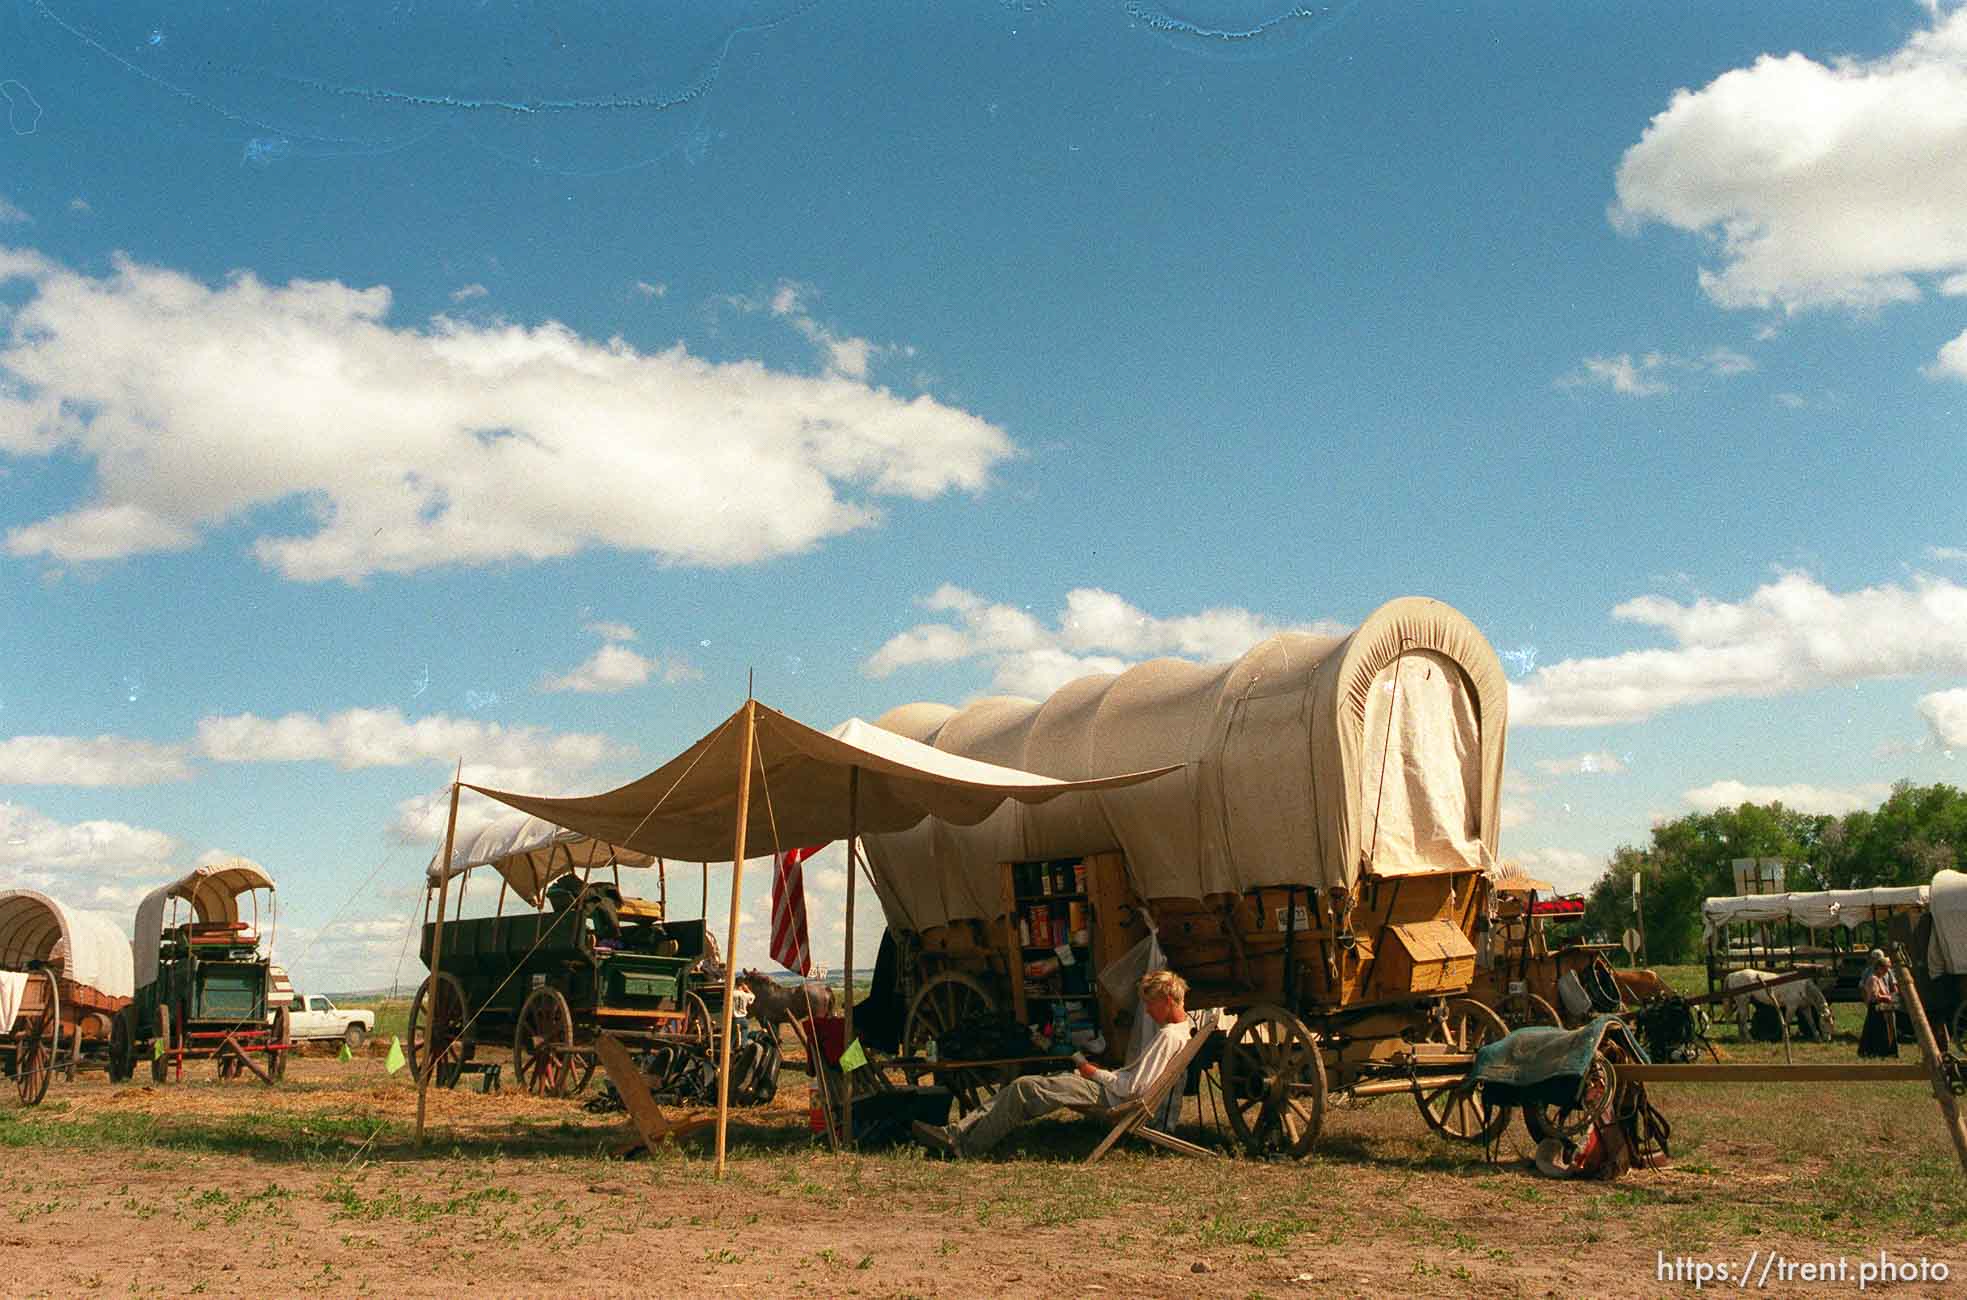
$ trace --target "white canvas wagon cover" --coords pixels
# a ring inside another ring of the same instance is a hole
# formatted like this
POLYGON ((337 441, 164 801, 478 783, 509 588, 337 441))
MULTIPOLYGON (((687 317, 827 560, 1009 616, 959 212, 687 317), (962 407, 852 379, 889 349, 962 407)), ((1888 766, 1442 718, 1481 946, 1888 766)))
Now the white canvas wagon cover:
POLYGON ((1927 956, 1929 972, 1967 975, 1967 874, 1952 869, 1936 872, 1931 884, 1930 911, 1933 923, 1932 938, 1927 956))
POLYGON ((1072 681, 1044 700, 988 698, 962 709, 915 703, 884 714, 878 724, 948 752, 1068 779, 1095 772, 1183 764, 1181 775, 1147 785, 1071 795, 1041 807, 1006 806, 974 828, 931 819, 903 833, 869 837, 869 856, 887 914, 921 932, 955 919, 990 919, 1003 910, 998 863, 1124 851, 1138 885, 1151 897, 1201 898, 1279 884, 1350 888, 1362 871, 1378 876, 1495 864, 1507 713, 1506 677, 1490 644, 1463 615, 1440 601, 1409 597, 1385 603, 1344 639, 1284 633, 1264 641, 1232 664, 1205 665, 1166 659, 1072 681))
POLYGON ((1712 936, 1718 927, 1734 924, 1796 923, 1815 930, 1838 924, 1852 930, 1873 919, 1882 919, 1894 911, 1926 908, 1930 891, 1927 886, 1893 886, 1856 889, 1713 897, 1703 900, 1702 911, 1704 932, 1712 936))
POLYGON ((0 891, 0 971, 24 971, 32 961, 52 962, 61 946, 62 975, 107 996, 127 998, 135 994, 130 944, 116 925, 98 916, 72 909, 57 900, 36 891, 19 889, 0 891))
POLYGON ((517 895, 533 906, 540 906, 546 886, 559 875, 612 863, 627 867, 654 866, 655 858, 633 850, 619 848, 528 814, 517 811, 498 817, 466 841, 454 845, 449 871, 441 871, 442 848, 434 854, 427 870, 427 882, 434 887, 444 879, 478 866, 491 866, 502 875, 517 895))
POLYGON ((155 982, 158 972, 164 916, 171 898, 189 902, 197 922, 234 922, 240 920, 239 898, 255 889, 274 890, 275 884, 260 865, 242 857, 202 865, 177 880, 151 891, 138 906, 133 947, 136 984, 141 988, 155 982))

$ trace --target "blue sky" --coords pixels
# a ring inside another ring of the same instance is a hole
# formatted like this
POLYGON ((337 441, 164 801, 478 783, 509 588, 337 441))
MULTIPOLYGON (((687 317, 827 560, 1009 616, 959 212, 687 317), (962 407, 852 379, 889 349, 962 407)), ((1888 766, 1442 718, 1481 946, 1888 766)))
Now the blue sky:
MULTIPOLYGON (((394 977, 450 765, 515 788, 594 791, 653 766, 731 711, 755 669, 760 697, 822 727, 912 700, 1024 693, 1161 653, 1227 658, 1280 627, 1346 626, 1401 593, 1449 600, 1504 652, 1514 685, 1504 852, 1571 886, 1659 818, 1749 797, 1838 812, 1875 803, 1893 779, 1954 780, 1967 733, 1967 539, 1960 409, 1967 367, 1967 16, 1929 5, 1073 5, 726 4, 653 20, 636 5, 181 6, 6 0, 0 34, 0 884, 31 884, 122 917, 146 888, 214 852, 250 855, 282 881, 282 956, 325 985, 372 985, 394 977)), ((815 948, 838 961, 839 852, 815 865, 815 948)))

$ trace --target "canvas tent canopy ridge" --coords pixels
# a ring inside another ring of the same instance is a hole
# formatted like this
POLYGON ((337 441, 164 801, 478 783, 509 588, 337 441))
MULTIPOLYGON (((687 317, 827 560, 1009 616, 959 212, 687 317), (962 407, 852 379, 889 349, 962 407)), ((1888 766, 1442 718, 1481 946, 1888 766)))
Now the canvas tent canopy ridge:
MULTIPOLYGON (((855 718, 823 733, 764 705, 756 705, 755 778, 747 811, 746 843, 766 851, 841 840, 849 834, 849 773, 860 772, 855 811, 861 833, 902 830, 931 816, 965 825, 983 820, 1006 800, 1041 803, 1066 794, 1141 784, 1178 769, 1179 763, 1081 780, 1061 780, 942 752, 855 718)), ((583 797, 546 797, 465 786, 547 822, 622 850, 682 861, 725 862, 731 858, 738 800, 741 711, 652 773, 609 792, 583 797)))
POLYGON ((517 895, 536 908, 541 905, 547 884, 562 874, 609 866, 644 868, 656 865, 654 856, 616 847, 532 815, 515 811, 495 819, 468 839, 455 845, 448 870, 442 869, 442 850, 434 853, 426 873, 431 888, 476 867, 488 866, 498 871, 517 895))
POLYGON ((134 995, 134 978, 130 944, 116 925, 98 916, 73 909, 46 895, 29 889, 0 891, 0 971, 27 971, 30 962, 50 963, 60 956, 63 976, 109 997, 126 998, 134 995))
POLYGON ((166 912, 173 899, 189 904, 194 920, 205 923, 231 923, 241 920, 240 898, 258 889, 274 891, 274 882, 260 865, 242 857, 199 866, 179 879, 152 890, 138 906, 133 949, 136 985, 140 988, 155 982, 158 973, 160 950, 166 912))
POLYGON ((943 818, 868 840, 875 881, 890 916, 904 916, 919 933, 958 920, 988 920, 1003 911, 998 863, 1122 853, 1143 896, 1203 899, 1281 885, 1350 890, 1361 877, 1495 866, 1507 713, 1507 681, 1493 648, 1466 617, 1439 601, 1407 596, 1384 604, 1343 638, 1289 632, 1271 637, 1228 665, 1163 659, 1071 681, 1042 702, 1013 696, 979 700, 960 710, 934 703, 912 703, 883 715, 878 724, 948 753, 1070 779, 1108 768, 1180 767, 1181 774, 1154 785, 1096 790, 1032 808, 1007 805, 979 826, 943 818))

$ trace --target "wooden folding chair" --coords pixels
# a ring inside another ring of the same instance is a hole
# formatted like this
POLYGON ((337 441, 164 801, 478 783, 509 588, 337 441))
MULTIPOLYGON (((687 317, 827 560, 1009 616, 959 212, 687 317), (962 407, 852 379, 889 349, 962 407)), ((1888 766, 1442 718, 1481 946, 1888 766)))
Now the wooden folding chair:
POLYGON ((1082 1116, 1113 1124, 1112 1128, 1087 1159, 1088 1164, 1098 1162, 1123 1138, 1131 1135, 1180 1154, 1219 1158, 1220 1154, 1151 1126, 1170 1090, 1182 1086, 1189 1068, 1206 1041, 1220 1027, 1220 1009, 1210 1009, 1202 1015, 1186 1046, 1141 1095, 1119 1106, 1075 1105, 1069 1108, 1082 1116))
POLYGON ((627 1049, 614 1035, 605 1032, 597 1035, 594 1046, 599 1063, 621 1098, 639 1142, 630 1142, 617 1153, 626 1156, 639 1148, 645 1148, 651 1156, 657 1155, 662 1142, 691 1134, 715 1124, 715 1112, 674 1121, 664 1114, 627 1049))

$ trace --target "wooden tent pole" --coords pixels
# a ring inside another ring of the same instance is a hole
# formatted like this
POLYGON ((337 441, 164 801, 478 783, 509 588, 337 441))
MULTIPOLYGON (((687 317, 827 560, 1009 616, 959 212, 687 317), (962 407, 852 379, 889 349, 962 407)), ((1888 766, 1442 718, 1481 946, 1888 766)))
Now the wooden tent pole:
POLYGON ((718 1097, 715 1154, 715 1173, 721 1179, 725 1169, 729 1100, 735 977, 742 880, 756 727, 756 703, 747 698, 741 732, 741 756, 734 837, 727 946, 724 956, 724 991, 720 1017, 722 1028, 719 1052, 718 1097))
MULTIPOLYGON (((855 862, 858 834, 858 800, 861 769, 856 765, 850 769, 849 792, 849 832, 847 842, 847 874, 843 971, 843 1044, 850 1045, 854 1042, 853 992, 855 901, 855 862)), ((854 1084, 850 1072, 842 1072, 842 1141, 851 1150, 854 1144, 853 1109, 854 1084)))
POLYGON ((1897 946, 1900 991, 1903 997, 1926 1063, 1931 1073, 1932 1088, 1963 1171, 1967 1174, 1967 1128, 1947 1078, 1943 1060, 1917 988, 1917 977, 1903 946, 1897 946))
POLYGON ((441 860, 439 894, 430 965, 429 994, 426 1010, 427 1023, 424 1056, 418 1076, 418 1099, 414 1143, 420 1148, 424 1141, 427 1094, 429 1082, 436 1069, 436 1054, 431 1050, 435 1043, 436 1012, 439 998, 441 960, 450 872, 459 802, 462 762, 460 757, 452 787, 443 856, 441 860))

